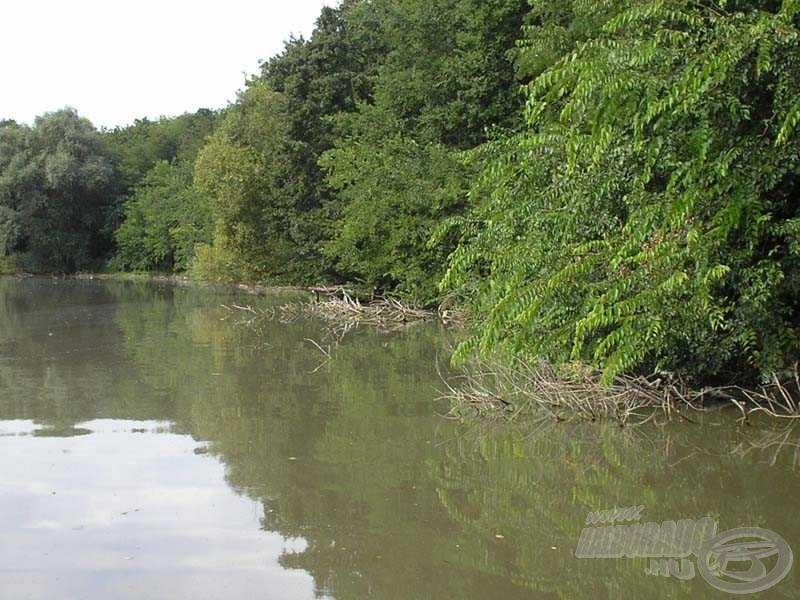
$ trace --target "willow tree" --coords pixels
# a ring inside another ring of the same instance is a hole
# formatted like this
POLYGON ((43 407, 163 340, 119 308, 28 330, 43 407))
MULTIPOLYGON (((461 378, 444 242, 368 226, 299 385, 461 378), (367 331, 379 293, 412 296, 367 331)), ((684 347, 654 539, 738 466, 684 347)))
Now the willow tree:
POLYGON ((112 181, 112 166, 99 134, 88 120, 82 118, 71 108, 37 117, 32 127, 4 121, 0 126, 0 254, 13 253, 22 256, 22 265, 25 269, 64 272, 88 267, 110 249, 110 241, 104 237, 102 229, 112 181))
MULTIPOLYGON (((800 356, 800 204, 800 2, 644 0, 622 2, 574 0, 558 26, 565 36, 543 22, 550 39, 568 41, 527 88, 526 131, 487 149, 496 156, 473 189, 473 212, 461 224, 462 240, 443 283, 476 297, 481 330, 459 349, 458 358, 474 350, 564 362, 579 360, 604 368, 606 378, 635 369, 678 370, 686 374, 754 376, 787 368, 800 356), (576 21, 593 17, 589 28, 576 21)), ((521 60, 534 64, 543 56, 537 38, 521 45, 521 60)))

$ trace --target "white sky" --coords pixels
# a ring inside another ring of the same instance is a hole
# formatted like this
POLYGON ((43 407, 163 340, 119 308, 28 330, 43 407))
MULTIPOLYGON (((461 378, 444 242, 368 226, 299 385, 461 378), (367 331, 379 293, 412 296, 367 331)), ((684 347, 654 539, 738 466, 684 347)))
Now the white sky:
POLYGON ((291 33, 309 35, 322 6, 339 4, 333 0, 0 0, 0 117, 30 123, 36 115, 70 105, 100 128, 127 124, 140 117, 172 116, 201 108, 219 108, 234 100, 248 73, 257 72, 259 61, 278 53, 291 33))

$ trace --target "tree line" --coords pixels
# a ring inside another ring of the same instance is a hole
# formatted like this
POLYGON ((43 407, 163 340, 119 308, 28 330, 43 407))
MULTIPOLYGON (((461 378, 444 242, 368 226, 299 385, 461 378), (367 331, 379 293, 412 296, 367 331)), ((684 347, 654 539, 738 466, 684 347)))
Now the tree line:
POLYGON ((658 370, 711 379, 750 379, 791 369, 800 355, 800 209, 800 0, 345 0, 334 8, 323 8, 310 38, 290 38, 281 54, 265 61, 229 107, 100 132, 70 109, 42 116, 32 126, 0 121, 0 255, 19 268, 57 272, 101 268, 190 273, 201 279, 293 283, 349 283, 396 294, 429 306, 450 298, 472 309, 474 332, 457 350, 457 359, 477 354, 595 365, 609 377, 634 370, 658 370))

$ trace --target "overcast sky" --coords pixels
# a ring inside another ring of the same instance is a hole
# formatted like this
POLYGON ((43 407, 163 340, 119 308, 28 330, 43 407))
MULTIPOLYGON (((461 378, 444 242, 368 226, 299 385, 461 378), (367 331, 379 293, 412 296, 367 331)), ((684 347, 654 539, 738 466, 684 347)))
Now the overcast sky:
POLYGON ((337 0, 0 0, 0 117, 30 123, 36 115, 70 105, 100 128, 128 124, 138 117, 171 116, 203 107, 218 108, 233 100, 247 73, 257 72, 259 61, 276 54, 291 33, 308 35, 322 6, 336 6, 337 0))

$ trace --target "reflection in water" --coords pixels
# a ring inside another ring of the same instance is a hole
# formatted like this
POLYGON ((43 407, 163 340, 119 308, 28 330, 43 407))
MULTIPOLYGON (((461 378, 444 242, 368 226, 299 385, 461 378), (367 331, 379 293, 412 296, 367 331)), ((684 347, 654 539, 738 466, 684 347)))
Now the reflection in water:
MULTIPOLYGON (((748 524, 773 529, 800 552, 800 530, 791 513, 800 487, 796 466, 796 435, 763 423, 743 430, 726 414, 709 417, 706 423, 631 430, 593 425, 560 425, 531 436, 522 431, 461 426, 437 418, 438 364, 447 363, 438 328, 423 326, 394 337, 361 330, 345 340, 325 367, 309 339, 322 341, 325 332, 314 322, 265 323, 258 332, 233 324, 219 307, 229 292, 137 284, 0 279, 0 533, 0 590, 15 589, 15 596, 62 597, 53 586, 69 579, 68 591, 79 597, 186 597, 239 598, 256 589, 255 597, 416 598, 645 598, 716 597, 702 580, 686 582, 644 575, 646 562, 630 560, 579 560, 572 556, 588 511, 644 504, 646 521, 712 516, 723 530, 748 524)), ((793 573, 763 597, 793 598, 797 574, 793 573)))
POLYGON ((2 527, 0 587, 2 598, 170 598, 271 597, 306 598, 313 593, 313 582, 305 572, 284 570, 276 560, 283 552, 303 550, 302 540, 284 540, 280 535, 260 533, 254 503, 231 492, 224 482, 224 469, 219 462, 193 455, 196 444, 189 436, 170 434, 157 424, 126 421, 93 421, 87 424, 93 435, 80 438, 0 438, 0 523, 2 527))

